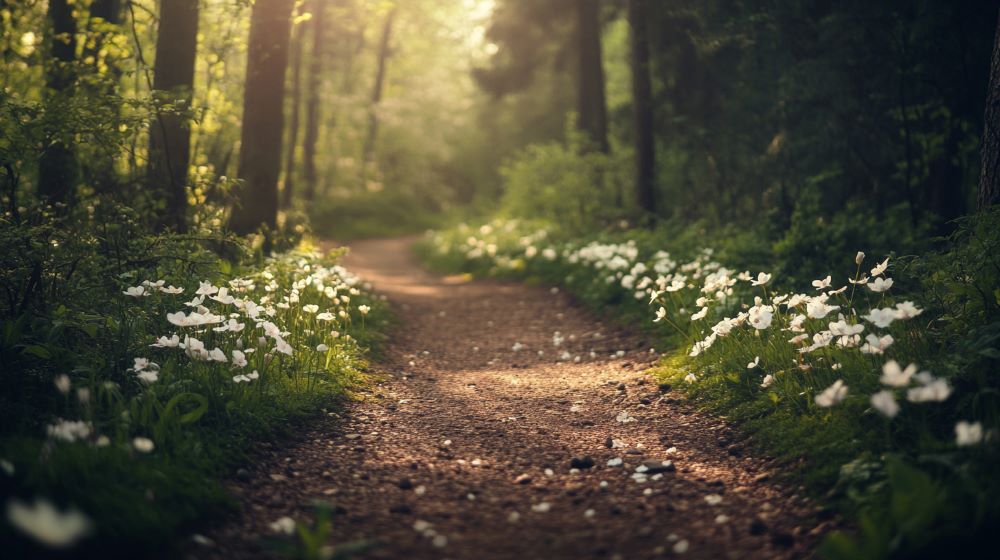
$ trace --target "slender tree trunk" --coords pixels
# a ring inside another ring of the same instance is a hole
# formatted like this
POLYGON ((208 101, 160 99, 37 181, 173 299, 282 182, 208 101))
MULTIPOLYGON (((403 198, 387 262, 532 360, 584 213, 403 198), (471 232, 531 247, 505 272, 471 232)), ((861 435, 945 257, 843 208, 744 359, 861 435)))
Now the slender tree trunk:
MULTIPOLYGON (((303 45, 305 41, 305 31, 309 24, 302 24, 290 39, 291 43, 290 62, 292 66, 291 91, 291 102, 292 106, 286 150, 284 181, 282 197, 282 208, 290 207, 294 190, 295 152, 298 142, 301 104, 301 72, 303 52, 303 45)), ((319 10, 323 0, 314 0, 319 10)), ((311 26, 315 29, 316 25, 314 22, 311 26)))
POLYGON ((157 227, 162 230, 169 228, 179 231, 186 231, 187 180, 190 154, 190 131, 188 118, 193 88, 199 15, 198 0, 162 0, 157 38, 153 88, 158 103, 174 105, 173 109, 165 111, 158 109, 150 127, 149 143, 148 180, 157 197, 167 203, 164 214, 157 227))
POLYGON ((653 126, 652 90, 650 74, 650 58, 648 36, 648 0, 628 0, 628 17, 631 29, 631 59, 636 162, 635 193, 638 206, 641 210, 651 215, 655 214, 656 208, 655 185, 655 143, 653 126))
POLYGON ((978 206, 980 210, 1000 202, 1000 16, 998 16, 998 25, 992 53, 989 86, 987 94, 984 122, 984 129, 981 150, 982 161, 978 197, 978 206))
MULTIPOLYGON (((92 57, 95 62, 95 68, 99 68, 99 58, 104 45, 104 39, 108 24, 118 27, 122 22, 122 0, 93 0, 90 6, 88 26, 90 32, 97 34, 88 44, 83 58, 92 57), (95 30, 95 19, 101 19, 106 26, 95 30)), ((115 161, 118 152, 116 146, 106 146, 98 149, 93 161, 84 163, 94 175, 93 183, 96 188, 105 192, 116 188, 115 161)), ((116 61, 106 61, 108 74, 96 83, 93 92, 95 98, 107 105, 112 115, 120 116, 120 107, 115 96, 122 73, 116 61)))
POLYGON ((578 20, 577 34, 579 59, 578 86, 578 125, 581 131, 585 132, 595 148, 604 153, 609 151, 607 132, 607 114, 605 92, 605 85, 601 49, 601 33, 599 17, 600 0, 576 0, 578 20))
POLYGON ((363 153, 366 165, 373 158, 378 129, 377 111, 378 106, 382 99, 387 62, 390 55, 390 44, 392 25, 396 10, 394 9, 387 14, 382 33, 379 51, 376 76, 371 98, 371 105, 369 113, 369 127, 363 153))
POLYGON ((305 188, 305 199, 311 202, 315 197, 317 183, 316 160, 316 148, 320 118, 320 108, 319 104, 324 55, 325 19, 326 4, 325 0, 315 0, 312 49, 308 74, 308 98, 305 136, 303 146, 303 165, 305 188))
MULTIPOLYGON (((52 29, 50 59, 47 71, 47 79, 49 110, 56 109, 68 101, 75 78, 75 72, 72 66, 75 60, 77 27, 71 5, 65 0, 49 0, 47 16, 52 29)), ((73 197, 78 175, 78 165, 72 136, 64 131, 62 137, 56 138, 45 148, 39 160, 39 165, 37 189, 39 196, 51 203, 70 203, 73 197)))
POLYGON ((230 228, 237 234, 249 234, 264 226, 271 231, 276 227, 278 199, 277 183, 281 168, 285 73, 287 64, 291 16, 294 0, 257 0, 253 8, 248 43, 248 52, 238 177, 244 181, 240 199, 233 209, 230 221, 230 228))

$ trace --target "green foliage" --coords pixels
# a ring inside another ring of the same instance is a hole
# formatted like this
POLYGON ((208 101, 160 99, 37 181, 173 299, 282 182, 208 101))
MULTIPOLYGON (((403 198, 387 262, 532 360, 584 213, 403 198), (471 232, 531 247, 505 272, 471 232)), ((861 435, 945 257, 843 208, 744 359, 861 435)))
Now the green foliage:
POLYGON ((554 142, 532 145, 510 160, 501 170, 505 186, 501 204, 502 212, 508 216, 531 220, 541 220, 556 224, 565 231, 578 234, 586 231, 595 224, 608 224, 624 215, 622 185, 627 184, 628 162, 622 154, 612 155, 584 150, 584 138, 571 129, 566 132, 569 139, 566 143, 554 142))
MULTIPOLYGON (((81 542, 80 554, 144 555, 174 538, 178 532, 231 507, 230 500, 214 480, 250 458, 253 442, 293 430, 296 421, 332 406, 362 377, 365 349, 375 343, 384 320, 379 302, 361 290, 360 281, 329 260, 303 250, 255 258, 240 240, 199 235, 151 235, 136 211, 95 197, 87 207, 56 216, 44 207, 25 206, 0 218, 3 271, 0 275, 0 383, 0 457, 12 470, 0 474, 0 497, 6 503, 39 497, 80 509, 96 526, 95 537, 81 542), (208 323, 183 327, 182 318, 199 311, 208 323), (225 249, 233 260, 221 260, 213 250, 225 249), (149 439, 151 451, 135 438, 149 439), (78 432, 59 431, 76 424, 78 432)), ((5 523, 0 526, 0 543, 17 554, 36 554, 31 542, 5 523)))

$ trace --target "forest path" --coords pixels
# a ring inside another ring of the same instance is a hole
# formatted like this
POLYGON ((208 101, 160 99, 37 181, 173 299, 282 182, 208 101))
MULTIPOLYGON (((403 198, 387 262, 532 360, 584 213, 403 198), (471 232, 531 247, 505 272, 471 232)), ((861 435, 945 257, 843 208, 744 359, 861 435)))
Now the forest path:
POLYGON ((591 558, 656 558, 684 552, 690 558, 779 558, 807 556, 828 523, 818 522, 815 507, 789 489, 769 482, 767 462, 747 456, 725 424, 678 404, 642 371, 656 362, 645 340, 589 313, 557 290, 514 284, 433 276, 419 266, 409 249, 412 238, 355 242, 344 264, 388 297, 400 320, 376 369, 386 374, 363 399, 348 406, 340 420, 329 418, 312 425, 301 441, 273 452, 273 457, 252 470, 247 481, 231 484, 245 506, 239 519, 211 535, 217 546, 196 551, 195 557, 257 558, 265 555, 256 538, 270 534, 269 524, 283 516, 309 520, 314 499, 334 504, 334 542, 376 538, 384 545, 368 552, 366 558, 538 559, 591 558), (644 461, 672 461, 677 470, 649 475, 644 483, 634 479, 635 468, 644 461), (572 458, 590 456, 595 466, 571 473, 572 458), (557 360, 564 350, 581 362, 557 360), (624 458, 624 466, 607 466, 614 458, 624 458), (555 347, 554 330, 565 339, 555 347), (607 447, 619 439, 625 447, 607 447))

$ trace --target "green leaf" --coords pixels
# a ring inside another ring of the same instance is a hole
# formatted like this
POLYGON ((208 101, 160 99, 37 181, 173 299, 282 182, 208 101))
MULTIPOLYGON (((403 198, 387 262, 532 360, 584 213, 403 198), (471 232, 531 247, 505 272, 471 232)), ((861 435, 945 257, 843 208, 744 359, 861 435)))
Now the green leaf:
POLYGON ((192 423, 198 421, 207 411, 209 407, 209 401, 205 396, 195 393, 187 392, 176 395, 168 401, 161 414, 161 418, 168 418, 173 412, 175 408, 185 401, 193 401, 197 403, 195 408, 179 416, 178 421, 181 425, 192 423))
POLYGON ((51 359, 52 355, 49 349, 44 346, 40 345, 32 345, 24 348, 23 353, 33 355, 37 357, 42 359, 47 360, 51 359))

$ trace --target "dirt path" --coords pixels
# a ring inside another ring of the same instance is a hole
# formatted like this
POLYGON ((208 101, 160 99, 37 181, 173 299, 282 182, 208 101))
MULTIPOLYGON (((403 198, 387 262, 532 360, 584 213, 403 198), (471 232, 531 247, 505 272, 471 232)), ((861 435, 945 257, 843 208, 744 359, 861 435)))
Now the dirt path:
POLYGON ((423 271, 410 255, 406 239, 356 242, 346 264, 390 298, 401 321, 378 368, 387 375, 364 400, 350 406, 340 423, 331 418, 312 427, 302 443, 273 452, 273 461, 259 466, 232 487, 244 503, 244 513, 236 522, 209 535, 217 545, 196 551, 194 557, 253 558, 265 556, 256 539, 271 532, 269 524, 284 515, 308 520, 313 499, 335 504, 335 542, 375 538, 385 543, 366 557, 475 559, 656 558, 682 554, 692 558, 778 558, 807 556, 825 527, 810 504, 768 481, 768 463, 748 457, 727 427, 677 404, 643 370, 655 361, 642 337, 621 331, 554 290, 491 282, 437 278, 423 271), (675 470, 645 473, 646 482, 636 481, 635 468, 644 461, 670 460, 675 470), (571 471, 571 460, 588 456, 595 466, 571 471), (556 330, 564 340, 558 347, 553 344, 556 330), (608 466, 619 457, 625 465, 608 466), (557 360, 567 350, 571 360, 557 360))

